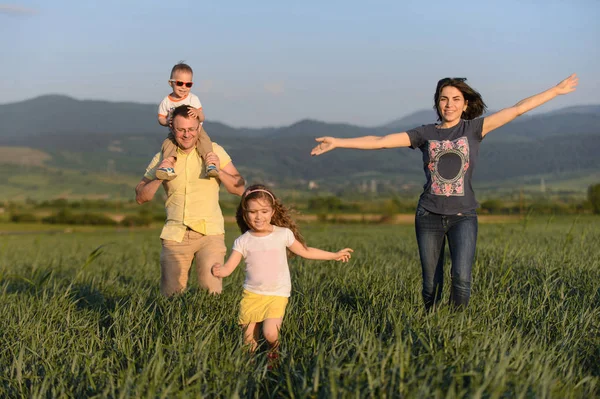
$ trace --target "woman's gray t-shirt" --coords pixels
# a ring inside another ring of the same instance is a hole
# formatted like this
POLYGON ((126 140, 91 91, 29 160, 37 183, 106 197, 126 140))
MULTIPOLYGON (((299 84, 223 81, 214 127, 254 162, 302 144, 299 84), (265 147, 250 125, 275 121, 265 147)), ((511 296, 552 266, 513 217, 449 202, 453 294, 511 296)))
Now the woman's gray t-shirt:
POLYGON ((407 131, 413 149, 419 148, 423 155, 424 169, 427 181, 419 200, 419 205, 431 212, 444 215, 452 215, 475 210, 478 206, 471 183, 472 176, 478 156, 479 146, 482 139, 483 117, 471 120, 461 120, 456 126, 446 129, 438 129, 435 124, 426 125, 407 131))

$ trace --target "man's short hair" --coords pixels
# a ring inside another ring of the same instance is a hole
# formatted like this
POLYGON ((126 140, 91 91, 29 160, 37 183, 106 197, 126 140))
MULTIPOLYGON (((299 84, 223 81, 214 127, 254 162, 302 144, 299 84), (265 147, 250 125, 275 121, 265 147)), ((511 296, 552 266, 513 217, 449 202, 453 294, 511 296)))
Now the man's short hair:
POLYGON ((194 108, 188 105, 181 105, 173 109, 172 115, 172 119, 170 120, 174 121, 176 116, 181 116, 187 119, 191 118, 189 114, 189 111, 194 108))
POLYGON ((193 71, 191 67, 183 62, 184 61, 180 61, 178 64, 174 65, 171 71, 170 79, 171 77, 172 79, 175 72, 177 72, 181 71, 186 72, 193 74, 193 71))

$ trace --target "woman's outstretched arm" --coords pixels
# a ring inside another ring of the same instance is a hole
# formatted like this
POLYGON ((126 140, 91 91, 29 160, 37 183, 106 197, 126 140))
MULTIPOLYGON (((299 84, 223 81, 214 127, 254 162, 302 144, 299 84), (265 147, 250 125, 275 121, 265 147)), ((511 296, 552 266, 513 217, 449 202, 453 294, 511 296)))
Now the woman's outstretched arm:
POLYGON ((404 132, 385 135, 387 136, 366 136, 354 138, 348 138, 320 137, 315 139, 319 144, 311 150, 311 156, 319 155, 337 148, 347 148, 368 150, 390 148, 407 147, 411 144, 408 134, 404 132))
POLYGON ((573 74, 562 81, 555 86, 545 91, 520 101, 512 107, 504 109, 484 118, 482 137, 491 131, 500 127, 531 110, 553 99, 557 96, 567 94, 575 91, 578 81, 576 74, 573 74))

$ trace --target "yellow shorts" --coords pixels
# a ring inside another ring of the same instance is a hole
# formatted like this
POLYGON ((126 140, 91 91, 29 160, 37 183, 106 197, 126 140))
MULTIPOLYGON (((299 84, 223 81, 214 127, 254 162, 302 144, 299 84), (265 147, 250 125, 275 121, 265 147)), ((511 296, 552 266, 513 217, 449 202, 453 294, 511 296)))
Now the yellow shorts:
POLYGON ((239 324, 245 325, 251 323, 261 322, 270 318, 283 318, 288 301, 287 297, 257 294, 244 290, 242 295, 242 299, 240 305, 239 324))

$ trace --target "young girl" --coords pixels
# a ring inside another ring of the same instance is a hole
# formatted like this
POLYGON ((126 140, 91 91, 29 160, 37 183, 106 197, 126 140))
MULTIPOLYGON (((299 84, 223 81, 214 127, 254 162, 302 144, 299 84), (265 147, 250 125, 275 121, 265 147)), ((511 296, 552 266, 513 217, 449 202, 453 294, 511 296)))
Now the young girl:
POLYGON ((351 257, 352 248, 345 248, 335 253, 307 246, 294 221, 290 218, 288 209, 284 207, 271 191, 262 185, 253 185, 246 190, 237 209, 236 216, 237 223, 243 234, 234 241, 232 253, 224 265, 214 264, 212 268, 213 275, 217 277, 226 277, 232 273, 243 257, 246 263, 246 276, 240 308, 239 323, 244 327, 244 342, 249 345, 252 352, 256 350, 260 324, 262 324, 262 332, 273 353, 278 345, 278 332, 281 326, 291 289, 291 281, 287 258, 287 250, 306 259, 348 261, 351 257))

